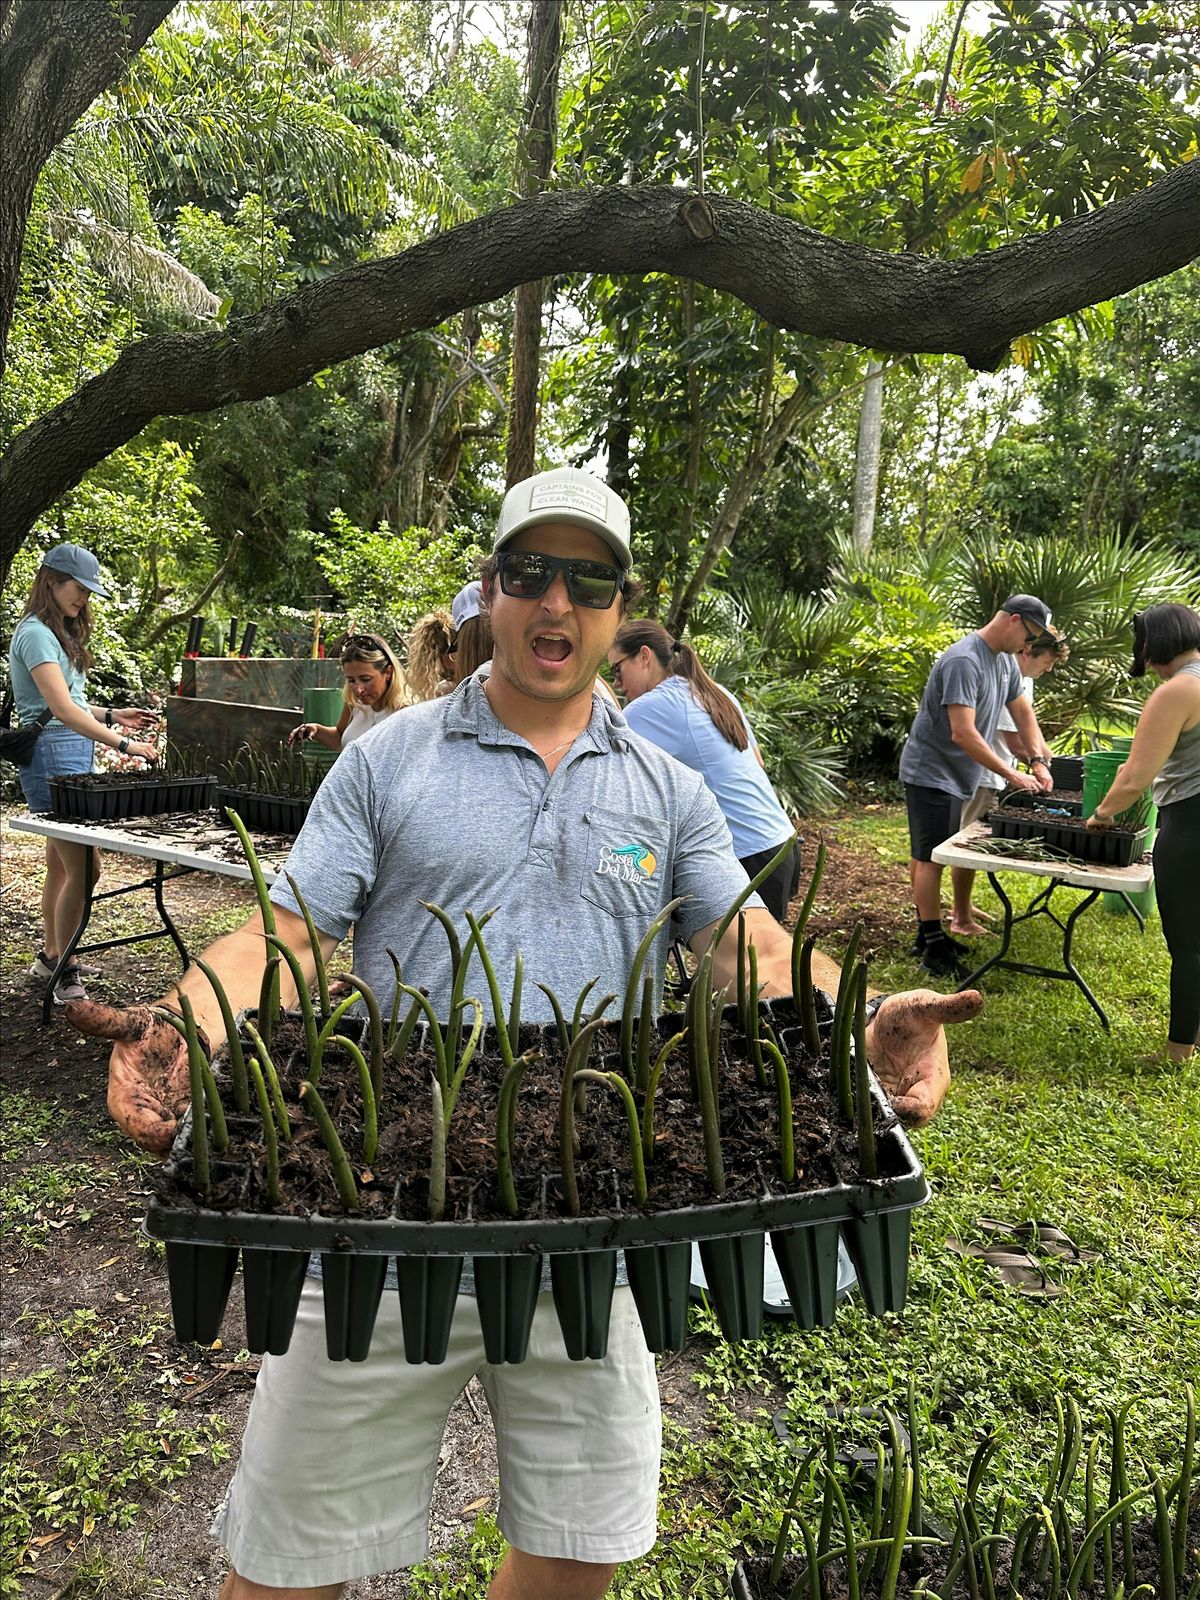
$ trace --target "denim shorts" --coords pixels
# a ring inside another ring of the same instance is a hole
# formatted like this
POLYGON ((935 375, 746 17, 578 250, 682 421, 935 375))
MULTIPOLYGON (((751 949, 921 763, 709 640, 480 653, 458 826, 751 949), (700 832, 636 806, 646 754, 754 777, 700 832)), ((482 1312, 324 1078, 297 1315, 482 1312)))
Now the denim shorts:
POLYGON ((94 741, 65 727, 52 727, 43 730, 38 739, 30 762, 18 768, 22 788, 31 813, 49 813, 52 808, 46 779, 59 775, 88 773, 93 769, 94 741))

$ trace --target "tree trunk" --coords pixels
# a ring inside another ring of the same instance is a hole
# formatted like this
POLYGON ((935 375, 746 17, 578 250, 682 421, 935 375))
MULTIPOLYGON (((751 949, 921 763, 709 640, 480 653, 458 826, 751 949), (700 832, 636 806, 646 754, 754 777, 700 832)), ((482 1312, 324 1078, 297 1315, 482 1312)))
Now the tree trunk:
POLYGON ((122 0, 121 4, 92 0, 14 0, 5 10, 0 46, 0 378, 5 370, 7 342, 16 297, 25 232, 36 184, 45 162, 94 100, 121 77, 130 63, 178 0, 122 0))
POLYGON ((883 420, 883 362, 871 355, 866 363, 866 378, 861 402, 857 441, 855 485, 852 530, 852 546, 861 556, 869 551, 873 537, 877 500, 883 420))
POLYGON ((1200 229, 1200 161, 1184 163, 1144 191, 1014 243, 953 262, 877 250, 834 239, 740 200, 681 196, 674 188, 643 187, 550 191, 432 237, 397 256, 357 264, 217 330, 155 335, 126 347, 114 364, 16 436, 0 467, 0 581, 36 519, 91 468, 160 415, 200 412, 287 391, 329 365, 440 322, 463 308, 495 300, 522 282, 560 272, 673 273, 734 294, 776 326, 877 349, 962 354, 974 368, 991 370, 1002 360, 1013 337, 1189 264, 1200 229))
MULTIPOLYGON (((561 54, 561 0, 533 0, 528 23, 526 93, 517 158, 517 193, 524 198, 540 194, 551 174, 556 146, 558 85, 561 54)), ((506 458, 506 483, 509 487, 533 474, 535 468, 542 318, 547 282, 541 278, 518 285, 514 299, 512 338, 510 414, 506 458)))

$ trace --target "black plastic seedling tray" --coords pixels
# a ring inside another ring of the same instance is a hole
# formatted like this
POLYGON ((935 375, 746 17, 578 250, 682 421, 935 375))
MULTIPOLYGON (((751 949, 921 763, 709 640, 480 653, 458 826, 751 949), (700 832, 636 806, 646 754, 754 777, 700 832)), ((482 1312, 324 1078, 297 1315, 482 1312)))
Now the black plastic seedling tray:
MULTIPOLYGON (((549 1258, 552 1293, 568 1353, 574 1360, 604 1356, 618 1254, 622 1250, 647 1345, 654 1351, 683 1348, 686 1324, 692 1241, 699 1241, 713 1308, 727 1340, 757 1338, 762 1328, 764 1239, 769 1234, 800 1327, 828 1326, 834 1318, 839 1236, 855 1265, 867 1309, 877 1315, 902 1310, 906 1296, 911 1211, 930 1196, 922 1167, 874 1077, 871 1091, 885 1124, 877 1136, 878 1165, 889 1177, 801 1192, 780 1192, 766 1179, 755 1199, 646 1212, 618 1206, 602 1216, 430 1221, 315 1214, 296 1216, 152 1200, 144 1223, 149 1234, 166 1242, 175 1330, 179 1339, 211 1342, 218 1334, 239 1256, 243 1267, 247 1347, 254 1352, 287 1350, 300 1293, 309 1253, 320 1256, 324 1289, 327 1351, 331 1359, 365 1359, 390 1257, 396 1263, 407 1360, 437 1363, 444 1359, 463 1262, 472 1258, 476 1300, 489 1362, 524 1360, 545 1258, 549 1258)), ((182 1122, 165 1172, 166 1188, 185 1183, 190 1167, 191 1113, 182 1122)), ((245 1194, 249 1169, 233 1182, 245 1194)), ((779 1034, 786 1054, 790 1029, 779 1034)))
POLYGON ((1050 772, 1053 785, 1056 789, 1076 791, 1081 791, 1083 786, 1084 760, 1083 756, 1052 756, 1050 766, 1050 772))
POLYGON ((273 834, 294 835, 300 831, 311 804, 311 797, 292 797, 274 796, 243 788, 221 787, 216 792, 216 806, 223 817, 226 808, 236 811, 247 829, 273 834))
POLYGON ((1109 829, 1090 831, 1083 822, 1065 821, 1057 824, 1047 824, 1044 830, 1047 846, 1065 851, 1070 857, 1091 864, 1116 867, 1126 867, 1140 862, 1144 853, 1148 832, 1146 828, 1133 832, 1109 829))
POLYGON ((59 776, 47 780, 53 813, 57 819, 103 822, 170 813, 197 812, 212 808, 216 780, 209 777, 164 777, 155 782, 122 783, 118 780, 103 783, 81 782, 71 776, 59 776))

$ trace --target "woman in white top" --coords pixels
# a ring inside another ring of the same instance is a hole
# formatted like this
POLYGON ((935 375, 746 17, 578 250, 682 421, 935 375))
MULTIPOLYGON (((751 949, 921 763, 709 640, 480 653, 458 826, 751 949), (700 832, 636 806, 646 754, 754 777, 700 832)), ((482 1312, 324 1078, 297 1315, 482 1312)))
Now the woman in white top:
POLYGON ((289 734, 289 744, 310 738, 337 752, 404 705, 404 678, 395 655, 384 639, 376 633, 351 633, 346 639, 340 658, 344 679, 344 705, 336 726, 305 722, 300 724, 289 734))

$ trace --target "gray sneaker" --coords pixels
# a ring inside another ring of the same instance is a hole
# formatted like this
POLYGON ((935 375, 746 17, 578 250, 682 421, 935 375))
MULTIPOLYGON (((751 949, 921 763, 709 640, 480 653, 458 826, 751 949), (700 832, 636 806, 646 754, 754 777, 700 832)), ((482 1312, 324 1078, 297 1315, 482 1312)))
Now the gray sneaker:
POLYGON ((79 966, 73 963, 66 968, 53 992, 53 999, 56 1004, 65 1004, 75 1001, 86 1000, 87 996, 79 966))
MULTIPOLYGON (((47 982, 52 976, 58 961, 49 958, 44 951, 39 950, 28 970, 30 976, 47 982)), ((102 968, 81 961, 75 963, 82 977, 91 978, 100 976, 102 968)))

